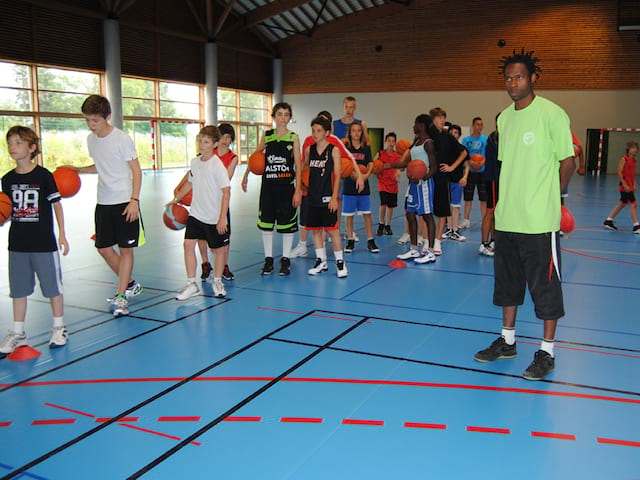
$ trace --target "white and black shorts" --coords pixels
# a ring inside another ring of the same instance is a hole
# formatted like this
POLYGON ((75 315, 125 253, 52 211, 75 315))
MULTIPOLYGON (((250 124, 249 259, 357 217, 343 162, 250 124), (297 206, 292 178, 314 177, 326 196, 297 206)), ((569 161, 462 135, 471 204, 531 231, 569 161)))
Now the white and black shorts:
POLYGON ((132 222, 128 222, 123 214, 125 209, 129 203, 125 203, 112 205, 96 205, 95 214, 95 229, 96 237, 95 244, 96 248, 108 248, 117 245, 121 248, 129 248, 141 246, 145 243, 144 230, 141 214, 138 219, 132 222))

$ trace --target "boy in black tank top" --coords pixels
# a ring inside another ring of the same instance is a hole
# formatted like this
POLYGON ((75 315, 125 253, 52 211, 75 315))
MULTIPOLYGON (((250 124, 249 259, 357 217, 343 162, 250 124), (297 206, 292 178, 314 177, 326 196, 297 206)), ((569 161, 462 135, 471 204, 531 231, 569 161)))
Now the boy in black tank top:
POLYGON ((326 140, 331 131, 331 124, 326 118, 316 117, 311 123, 313 138, 317 142, 304 150, 304 165, 310 168, 308 195, 308 207, 306 227, 313 233, 313 241, 316 254, 316 261, 313 267, 307 271, 311 275, 316 275, 328 270, 326 251, 324 241, 323 230, 330 236, 336 261, 337 276, 341 278, 348 276, 348 271, 343 257, 342 242, 338 227, 338 200, 341 164, 339 151, 326 140))

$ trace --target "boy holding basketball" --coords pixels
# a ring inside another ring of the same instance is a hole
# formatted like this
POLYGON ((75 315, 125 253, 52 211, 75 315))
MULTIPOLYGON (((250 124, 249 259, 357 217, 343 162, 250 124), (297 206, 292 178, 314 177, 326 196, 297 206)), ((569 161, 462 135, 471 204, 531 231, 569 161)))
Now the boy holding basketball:
POLYGON ((187 284, 176 296, 176 300, 185 300, 201 293, 196 280, 197 259, 195 251, 196 243, 203 239, 207 241, 209 248, 214 251, 214 268, 213 289, 215 297, 222 298, 227 295, 222 279, 227 256, 225 248, 229 243, 228 218, 228 211, 230 196, 230 186, 229 173, 215 151, 221 136, 220 129, 214 126, 206 126, 199 131, 198 140, 200 155, 192 160, 187 181, 179 190, 171 203, 176 204, 192 190, 192 201, 183 242, 185 264, 187 275, 187 284))
POLYGON ((139 206, 142 175, 134 143, 126 133, 110 124, 111 108, 108 98, 98 95, 90 95, 83 103, 81 109, 91 133, 87 138, 87 144, 90 156, 95 160, 93 165, 75 168, 78 173, 98 173, 97 203, 95 213, 96 248, 107 264, 118 277, 118 285, 116 294, 107 300, 113 307, 114 316, 128 315, 128 298, 141 294, 142 286, 131 278, 134 261, 133 248, 144 245, 144 232, 139 206))
POLYGON ((62 274, 58 250, 59 245, 63 255, 67 255, 69 248, 65 235, 63 210, 60 201, 61 197, 58 191, 52 174, 46 169, 36 164, 34 159, 39 153, 39 139, 34 131, 27 127, 15 126, 10 129, 6 136, 9 154, 16 163, 16 167, 2 177, 2 191, 10 198, 12 210, 9 234, 9 285, 13 306, 13 327, 0 345, 0 359, 11 353, 19 346, 27 345, 27 338, 24 327, 27 307, 27 297, 33 293, 37 274, 43 296, 50 299, 53 318, 53 331, 49 343, 50 348, 60 347, 66 344, 68 336, 63 320, 63 307, 62 274), (55 214, 59 235, 57 244, 54 231, 52 209, 55 214))

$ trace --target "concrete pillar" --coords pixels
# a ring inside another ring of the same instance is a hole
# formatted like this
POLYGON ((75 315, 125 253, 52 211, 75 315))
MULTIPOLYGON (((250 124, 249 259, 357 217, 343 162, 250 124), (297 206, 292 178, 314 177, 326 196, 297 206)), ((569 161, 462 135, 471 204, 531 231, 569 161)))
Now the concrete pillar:
POLYGON ((104 44, 105 66, 106 72, 105 76, 106 82, 106 95, 110 102, 112 111, 110 123, 118 128, 123 129, 123 123, 122 93, 121 74, 121 68, 120 47, 119 24, 118 20, 112 19, 104 19, 104 44))
POLYGON ((217 125, 217 89, 218 85, 217 64, 217 44, 214 42, 207 42, 205 45, 205 125, 217 125))
POLYGON ((283 101, 282 66, 282 58, 273 58, 273 86, 274 104, 278 103, 283 101))

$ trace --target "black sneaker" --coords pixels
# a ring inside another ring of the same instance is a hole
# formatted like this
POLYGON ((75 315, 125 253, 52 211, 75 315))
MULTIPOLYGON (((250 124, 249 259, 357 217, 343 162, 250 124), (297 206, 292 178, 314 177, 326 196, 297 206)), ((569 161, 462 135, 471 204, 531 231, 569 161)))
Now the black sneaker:
POLYGON ((605 220, 603 223, 604 228, 615 231, 619 230, 618 229, 617 225, 616 227, 612 220, 605 220))
POLYGON ((385 225, 384 228, 384 235, 391 236, 393 235, 392 229, 391 229, 390 225, 385 225))
POLYGON ((273 271, 273 258, 271 257, 266 257, 265 260, 264 264, 261 271, 261 275, 270 275, 273 271))
POLYGON ((201 280, 205 281, 209 278, 212 272, 212 267, 210 263, 209 262, 206 262, 202 263, 202 269, 201 280))
POLYGON ((638 225, 634 225, 632 231, 635 234, 640 234, 640 224, 638 225))
POLYGON ((234 279, 234 275, 230 270, 228 265, 225 265, 223 272, 222 277, 224 280, 231 281, 234 279))
POLYGON ((379 223, 377 230, 377 236, 382 236, 384 233, 385 224, 379 223))
POLYGON ((530 380, 541 380, 553 370, 555 365, 555 360, 547 351, 539 350, 534 354, 534 359, 523 374, 523 378, 530 380))
POLYGON ((344 250, 346 253, 350 253, 354 250, 355 246, 355 240, 353 239, 348 239, 345 247, 344 250))
POLYGON ((503 337, 501 336, 487 348, 478 352, 474 356, 474 360, 481 362, 489 362, 504 358, 515 358, 517 355, 516 344, 508 345, 503 337))
POLYGON ((281 276, 285 276, 290 274, 290 259, 286 257, 282 257, 280 263, 280 268, 279 275, 281 276))
POLYGON ((378 253, 381 251, 380 250, 376 244, 374 239, 369 239, 367 243, 368 250, 372 253, 378 253))

